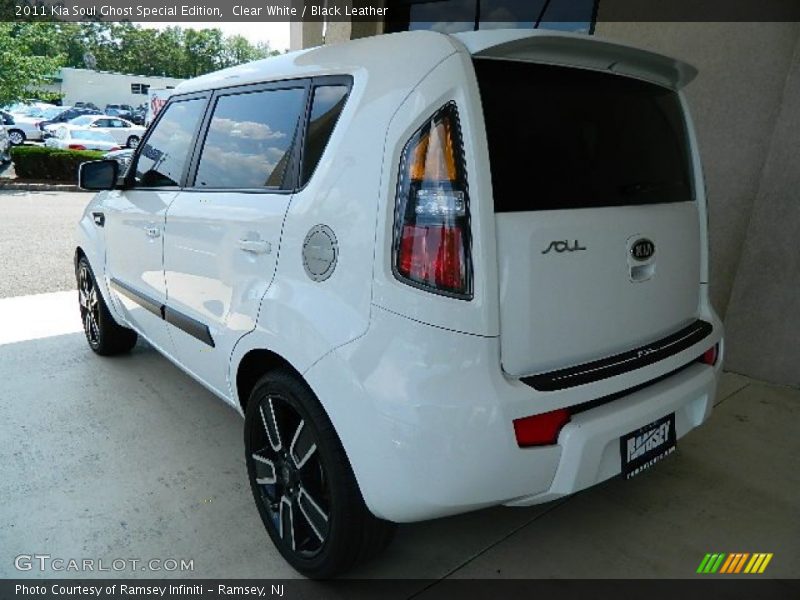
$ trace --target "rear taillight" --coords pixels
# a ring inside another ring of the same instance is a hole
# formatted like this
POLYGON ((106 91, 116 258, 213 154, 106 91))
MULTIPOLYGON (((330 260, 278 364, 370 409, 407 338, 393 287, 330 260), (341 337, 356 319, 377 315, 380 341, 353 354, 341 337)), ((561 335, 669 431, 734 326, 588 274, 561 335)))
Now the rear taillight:
POLYGON ((558 436, 561 430, 570 420, 570 411, 565 408, 541 414, 514 420, 513 424, 517 443, 519 447, 524 447, 548 445, 553 445, 557 443, 558 436))
POLYGON ((79 144, 69 144, 67 149, 76 150, 86 150, 86 146, 79 144))
POLYGON ((713 366, 716 364, 719 356, 719 344, 716 344, 710 348, 700 357, 699 361, 706 365, 713 366))
POLYGON ((424 126, 414 134, 403 150, 398 184, 393 246, 393 271, 398 279, 413 286, 444 295, 465 299, 472 299, 472 269, 469 218, 469 200, 463 154, 463 146, 456 104, 451 102, 439 109, 424 126))

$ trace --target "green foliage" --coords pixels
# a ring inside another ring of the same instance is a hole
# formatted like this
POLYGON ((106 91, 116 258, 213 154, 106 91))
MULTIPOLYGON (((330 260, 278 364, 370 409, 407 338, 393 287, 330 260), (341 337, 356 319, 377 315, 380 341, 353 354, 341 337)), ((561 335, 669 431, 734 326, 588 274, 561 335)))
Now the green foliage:
POLYGON ((11 149, 11 157, 14 164, 14 169, 18 178, 27 179, 73 183, 77 183, 78 167, 83 162, 101 159, 105 152, 100 151, 83 151, 61 150, 38 146, 19 146, 11 149))
POLYGON ((0 22, 0 106, 12 103, 33 95, 36 88, 47 81, 57 70, 62 64, 63 56, 58 53, 47 55, 37 55, 33 52, 26 39, 17 35, 19 24, 6 22, 0 22))
MULTIPOLYGON (((130 74, 190 78, 223 68, 279 54, 265 43, 252 44, 242 36, 225 37, 219 28, 197 30, 175 26, 161 30, 144 28, 129 22, 62 22, 38 17, 27 21, 15 21, 8 15, 5 21, 0 18, 0 106, 32 97, 43 98, 41 91, 35 91, 52 78, 60 67, 90 68, 130 74)), ((0 16, 12 14, 13 4, 8 0, 0 0, 0 16)))
POLYGON ((217 28, 198 30, 176 26, 163 29, 147 29, 129 22, 76 22, 39 21, 8 24, 10 33, 32 56, 61 57, 65 67, 87 68, 131 74, 190 78, 223 68, 279 54, 265 43, 252 44, 245 38, 238 35, 227 37, 217 28))

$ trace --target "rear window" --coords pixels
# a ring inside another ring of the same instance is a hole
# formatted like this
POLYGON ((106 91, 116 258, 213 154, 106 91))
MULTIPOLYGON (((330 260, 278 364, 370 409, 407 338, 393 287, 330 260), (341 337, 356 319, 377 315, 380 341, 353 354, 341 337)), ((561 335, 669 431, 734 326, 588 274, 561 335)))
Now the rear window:
POLYGON ((657 85, 617 75, 565 67, 482 59, 476 59, 475 64, 484 112, 490 157, 495 211, 502 212, 651 204, 693 200, 688 149, 684 120, 678 96, 675 92, 657 85))

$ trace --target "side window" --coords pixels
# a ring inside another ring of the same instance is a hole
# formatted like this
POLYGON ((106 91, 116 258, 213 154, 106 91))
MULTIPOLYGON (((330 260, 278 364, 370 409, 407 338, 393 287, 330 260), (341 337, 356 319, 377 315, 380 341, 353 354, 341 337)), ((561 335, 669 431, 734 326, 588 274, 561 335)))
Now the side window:
POLYGON ((316 168, 343 109, 350 89, 343 85, 322 85, 314 88, 313 95, 312 107, 305 139, 301 185, 305 184, 312 176, 316 168))
POLYGON ((94 127, 99 127, 106 128, 111 127, 111 123, 110 119, 98 119, 91 125, 94 127))
POLYGON ((208 130, 198 167, 195 182, 195 187, 222 188, 280 188, 287 173, 300 116, 304 109, 305 88, 292 88, 251 92, 222 96, 218 99, 208 130))
POLYGON ((133 173, 135 187, 170 187, 179 185, 183 170, 191 150, 194 133, 203 114, 207 99, 199 98, 174 102, 168 105, 145 144, 129 172, 133 173))

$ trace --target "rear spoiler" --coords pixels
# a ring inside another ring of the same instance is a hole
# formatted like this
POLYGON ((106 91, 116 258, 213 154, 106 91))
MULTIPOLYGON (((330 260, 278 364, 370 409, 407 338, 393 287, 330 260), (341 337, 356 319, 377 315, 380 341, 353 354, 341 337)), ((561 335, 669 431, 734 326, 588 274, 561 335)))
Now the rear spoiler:
POLYGON ((616 73, 648 81, 676 90, 681 89, 693 80, 698 73, 696 68, 684 62, 652 52, 586 35, 564 33, 552 31, 510 29, 469 32, 453 34, 475 58, 515 60, 576 67, 616 73))

